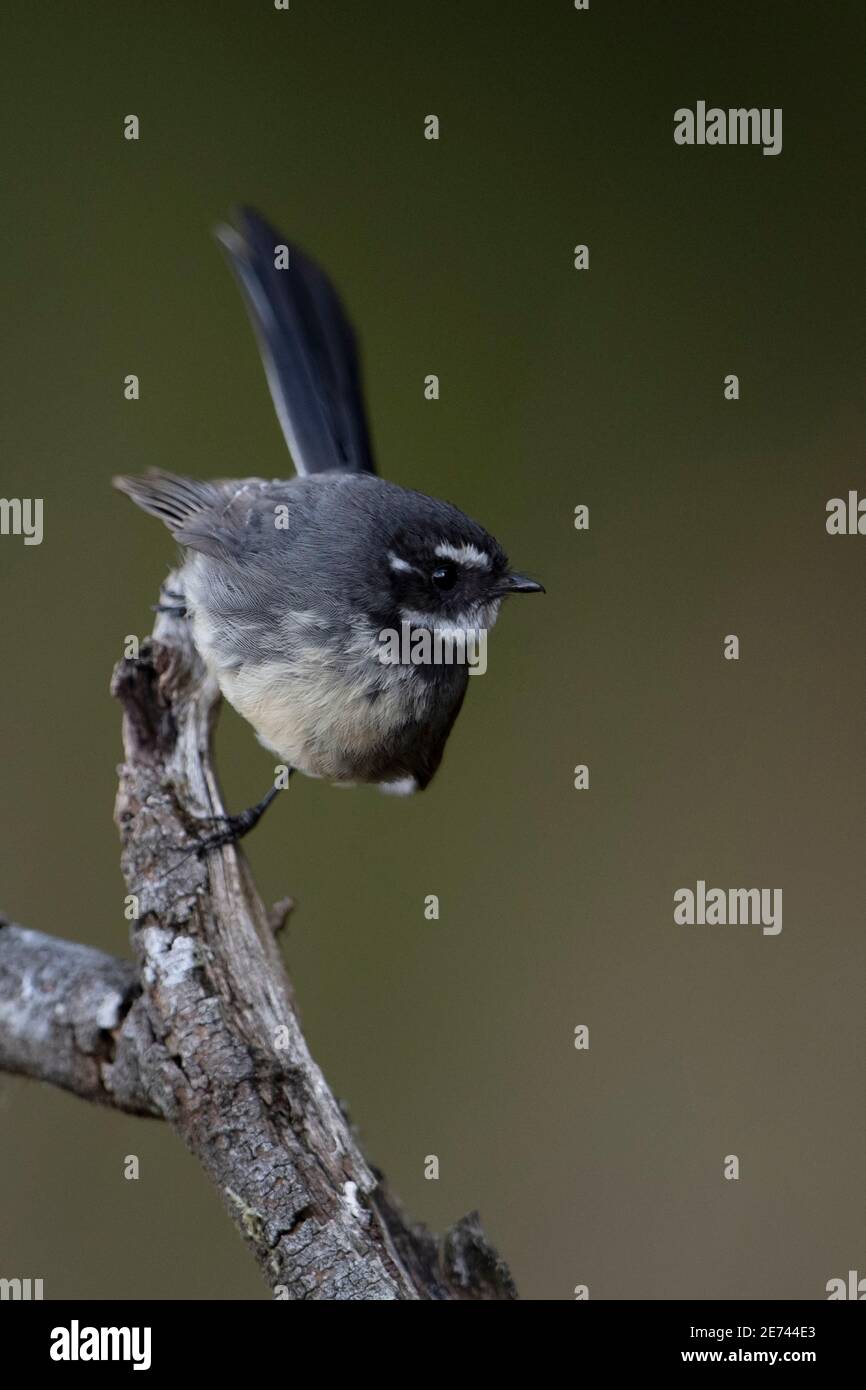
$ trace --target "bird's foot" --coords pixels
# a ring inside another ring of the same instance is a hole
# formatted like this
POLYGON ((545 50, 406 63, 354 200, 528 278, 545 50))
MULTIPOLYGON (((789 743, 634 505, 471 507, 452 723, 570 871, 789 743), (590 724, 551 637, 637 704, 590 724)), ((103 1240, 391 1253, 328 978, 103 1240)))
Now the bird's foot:
POLYGON ((235 815, 214 817, 204 823, 219 827, 201 838, 195 847, 195 851, 199 857, 210 851, 238 841, 249 833, 258 823, 281 789, 271 785, 265 796, 253 806, 235 815))

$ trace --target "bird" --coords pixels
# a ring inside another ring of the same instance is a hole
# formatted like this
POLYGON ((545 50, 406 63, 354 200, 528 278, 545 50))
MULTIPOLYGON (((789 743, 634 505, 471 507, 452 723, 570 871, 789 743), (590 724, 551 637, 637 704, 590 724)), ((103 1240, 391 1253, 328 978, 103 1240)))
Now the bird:
MULTIPOLYGON (((295 468, 294 478, 203 481, 159 469, 113 479, 114 486, 163 523, 183 549, 178 585, 159 606, 190 619, 195 646, 219 689, 289 774, 297 772, 338 785, 374 784, 386 792, 405 795, 426 789, 436 773, 467 690, 474 642, 485 641, 505 597, 545 590, 540 582, 510 567, 504 548, 485 528, 450 503, 380 478, 376 471, 365 409, 357 338, 336 291, 321 267, 249 206, 214 231, 237 281, 257 342, 276 413, 295 468), (405 644, 385 643, 395 633, 412 638, 411 660, 405 644)), ((230 817, 200 843, 206 850, 247 835, 277 795, 276 782, 257 805, 230 817)))

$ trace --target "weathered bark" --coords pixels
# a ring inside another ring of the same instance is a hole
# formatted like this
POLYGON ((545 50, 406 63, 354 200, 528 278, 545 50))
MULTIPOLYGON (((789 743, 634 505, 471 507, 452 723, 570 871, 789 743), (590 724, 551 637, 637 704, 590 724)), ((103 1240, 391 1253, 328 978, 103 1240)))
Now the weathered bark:
MULTIPOLYGON (((194 649, 186 620, 163 612, 137 660, 125 660, 116 667, 112 689, 123 705, 124 756, 115 812, 122 839, 122 868, 138 910, 131 934, 138 972, 93 952, 93 969, 114 1002, 103 1000, 88 1031, 84 983, 65 1007, 77 1021, 60 1032, 57 1060, 43 1063, 20 1037, 15 1050, 3 1050, 4 1004, 0 998, 0 1066, 8 1055, 22 1070, 127 1109, 162 1113, 207 1170, 276 1295, 290 1298, 398 1300, 516 1297, 508 1271, 488 1244, 474 1214, 457 1225, 441 1243, 423 1228, 410 1226, 360 1151, 352 1130, 307 1048, 269 919, 237 845, 197 854, 202 819, 225 815, 209 749, 220 696, 194 649)), ((59 988, 46 964, 44 978, 59 988)))
POLYGON ((0 1070, 48 1081, 83 1098, 141 1115, 161 1113, 141 1085, 137 1059, 124 1025, 140 991, 134 966, 88 946, 53 938, 0 919, 0 1070))

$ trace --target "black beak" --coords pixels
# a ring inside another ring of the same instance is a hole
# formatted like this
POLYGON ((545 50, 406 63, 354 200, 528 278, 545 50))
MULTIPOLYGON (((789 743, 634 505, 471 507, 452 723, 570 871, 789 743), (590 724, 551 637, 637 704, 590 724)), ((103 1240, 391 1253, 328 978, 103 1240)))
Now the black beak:
POLYGON ((504 586, 505 594, 518 593, 546 592, 542 584, 524 575, 517 573, 513 573, 505 577, 504 586))

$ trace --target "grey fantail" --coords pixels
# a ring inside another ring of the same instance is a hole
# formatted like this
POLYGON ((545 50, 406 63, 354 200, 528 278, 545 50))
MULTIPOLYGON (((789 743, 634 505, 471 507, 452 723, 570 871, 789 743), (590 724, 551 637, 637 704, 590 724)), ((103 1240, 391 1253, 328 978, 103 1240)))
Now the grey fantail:
MULTIPOLYGON (((452 505, 376 477, 367 427, 355 337, 335 291, 321 268, 248 208, 239 215, 240 230, 222 226, 216 232, 236 276, 256 335, 276 411, 298 475, 290 480, 201 481, 160 471, 113 481, 142 508, 162 520, 185 551, 177 608, 189 615, 196 647, 225 697, 288 768, 339 783, 377 783, 384 790, 406 792, 426 787, 436 771, 467 688, 470 665, 465 653, 493 626, 503 597, 542 590, 541 584, 511 570, 502 548, 488 532, 452 505)), ((273 792, 213 842, 223 843, 250 828, 273 797, 273 792)))

